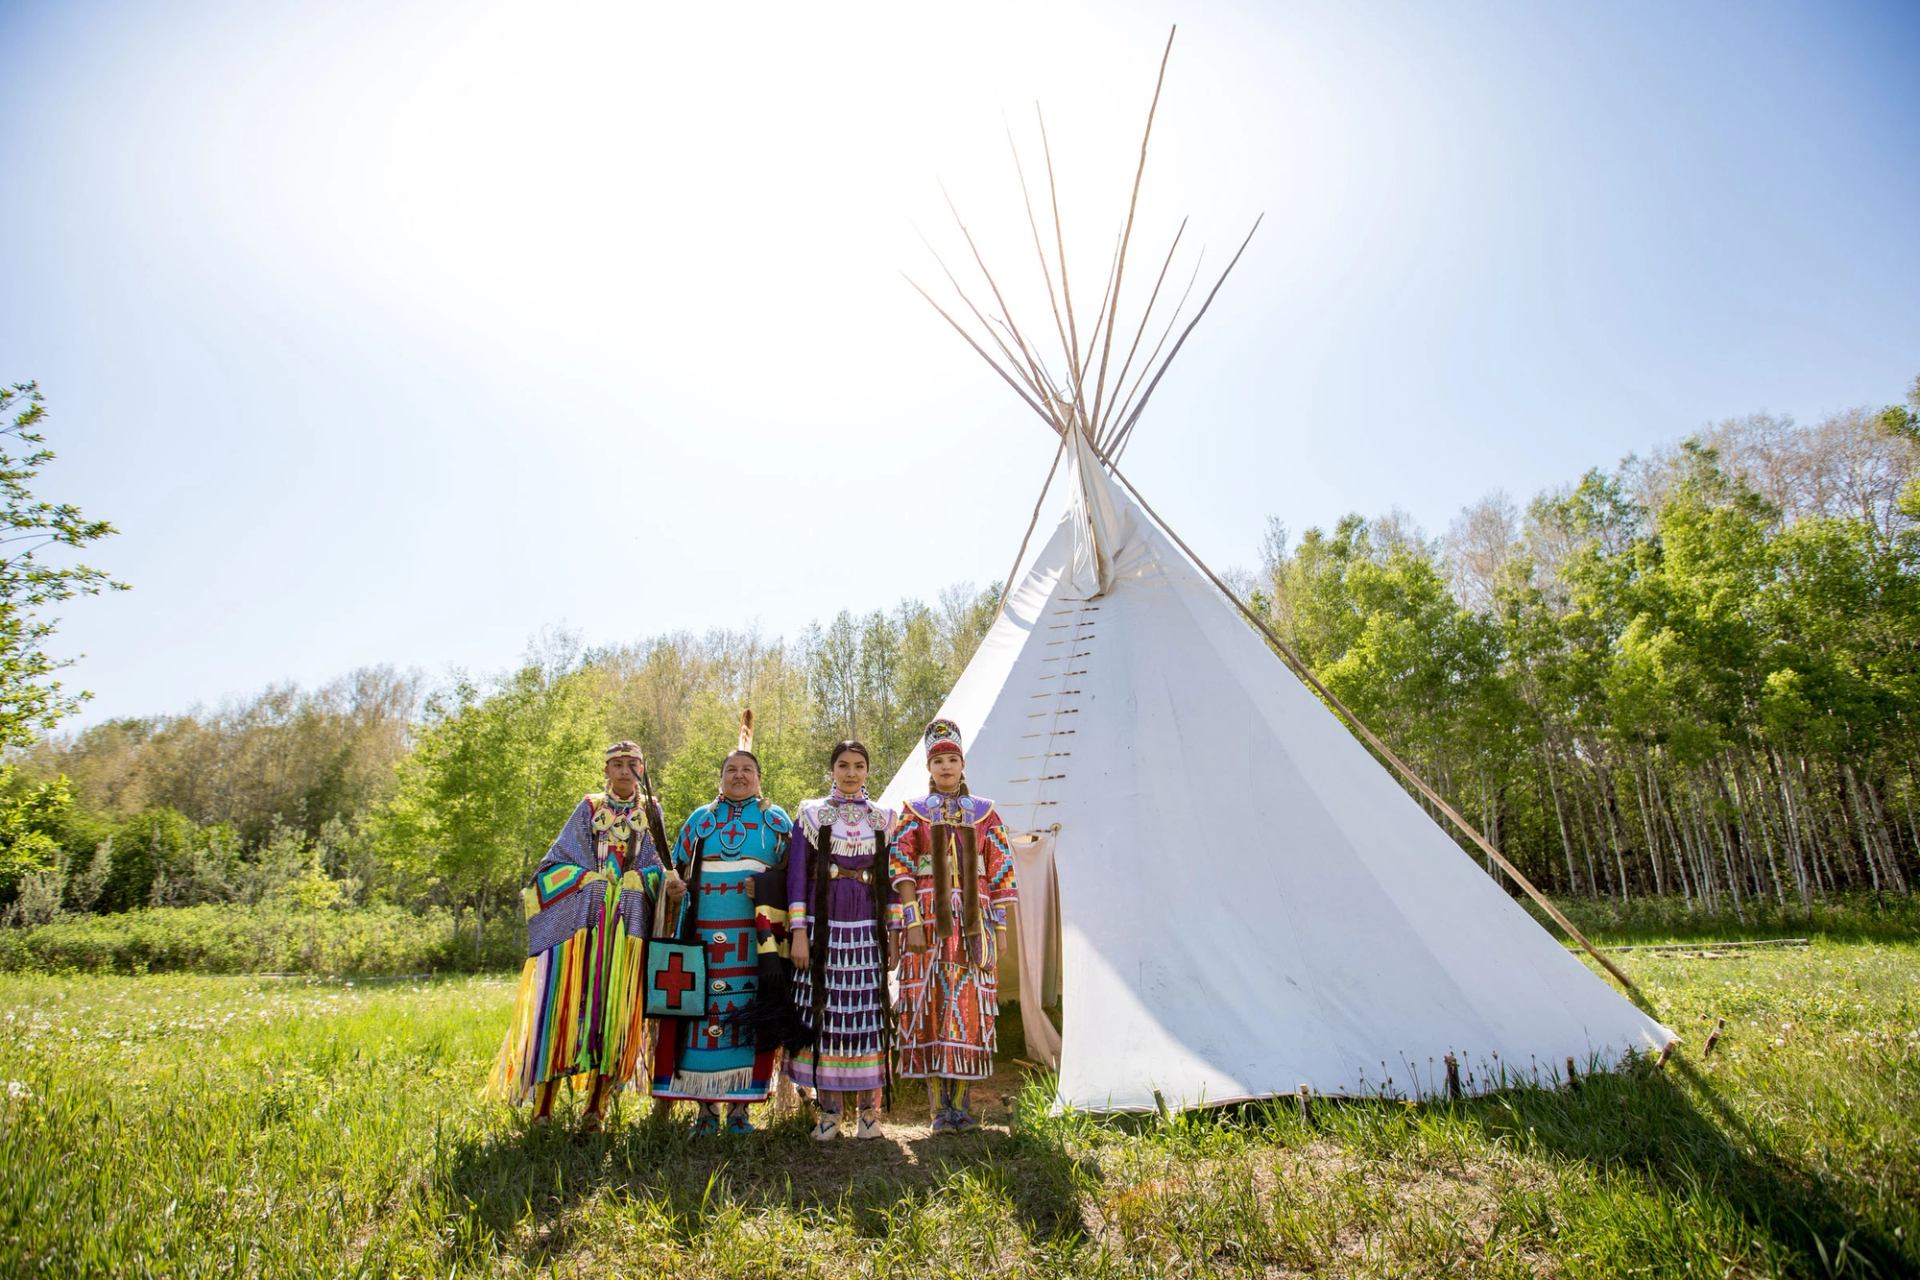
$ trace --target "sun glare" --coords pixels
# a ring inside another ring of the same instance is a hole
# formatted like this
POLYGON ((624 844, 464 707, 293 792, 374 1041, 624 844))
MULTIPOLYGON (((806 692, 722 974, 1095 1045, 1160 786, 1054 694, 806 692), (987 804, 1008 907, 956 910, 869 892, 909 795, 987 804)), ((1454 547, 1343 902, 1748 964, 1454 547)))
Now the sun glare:
MULTIPOLYGON (((993 35, 1013 10, 956 20, 921 9, 640 11, 612 4, 540 16, 505 6, 401 9, 382 15, 382 38, 364 41, 345 19, 316 18, 246 57, 251 79, 215 107, 180 104, 220 137, 216 165, 246 156, 245 172, 225 179, 216 216, 258 273, 326 304, 344 290, 381 299, 370 324, 436 332, 612 390, 637 377, 677 384, 687 402, 705 402, 719 388, 751 414, 756 396, 818 381, 822 362, 856 362, 867 395, 909 396, 938 338, 929 327, 899 324, 913 300, 898 272, 939 284, 921 230, 956 270, 973 268, 940 194, 944 182, 1028 325, 1044 305, 1007 139, 1012 130, 1038 201, 1046 201, 1046 170, 1032 103, 1045 105, 1081 307, 1092 310, 1118 235, 1164 29, 1144 18, 1083 33, 1075 59, 1051 62, 993 35)), ((1183 213, 1197 214, 1183 246, 1217 270, 1259 209, 1243 156, 1215 145, 1236 111, 1212 78, 1181 64, 1177 47, 1136 228, 1135 272, 1154 270, 1183 213)), ((1282 66, 1314 125, 1278 141, 1291 194, 1268 218, 1293 255, 1313 250, 1298 237, 1341 184, 1326 112, 1313 111, 1315 78, 1282 66)), ((227 40, 270 39, 241 29, 227 40)))

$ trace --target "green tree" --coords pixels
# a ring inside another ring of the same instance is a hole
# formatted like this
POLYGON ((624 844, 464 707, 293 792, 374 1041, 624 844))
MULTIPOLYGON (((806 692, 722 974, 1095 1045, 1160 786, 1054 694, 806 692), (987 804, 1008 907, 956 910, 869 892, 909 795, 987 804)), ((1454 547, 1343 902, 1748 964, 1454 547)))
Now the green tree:
POLYGON ((30 486, 53 455, 39 429, 46 417, 44 398, 33 382, 0 387, 0 415, 13 415, 0 430, 0 746, 23 747, 71 713, 87 695, 67 692, 53 675, 68 663, 52 658, 43 647, 57 626, 44 612, 47 606, 110 589, 126 589, 101 570, 81 564, 53 564, 42 554, 53 548, 79 549, 117 532, 109 522, 86 519, 75 505, 36 499, 30 486))
POLYGON ((375 841, 398 878, 394 887, 400 898, 435 901, 473 912, 477 950, 487 922, 517 900, 519 888, 583 794, 601 782, 602 713, 592 696, 593 681, 583 672, 530 664, 487 690, 465 679, 428 702, 428 720, 412 753, 399 766, 396 791, 375 818, 375 841))
POLYGON ((170 808, 160 807, 143 812, 127 822, 113 836, 109 870, 97 904, 102 911, 123 911, 149 905, 156 878, 187 864, 192 849, 201 836, 197 828, 186 816, 170 808))
MULTIPOLYGON (((32 743, 73 711, 87 695, 67 691, 54 676, 66 663, 51 656, 44 646, 57 628, 47 609, 82 595, 125 587, 99 569, 49 558, 49 551, 80 549, 116 532, 108 522, 86 519, 76 506, 35 498, 30 485, 53 456, 40 429, 46 420, 44 397, 31 381, 0 389, 0 488, 0 751, 14 752, 32 743)), ((11 895, 21 873, 52 866, 57 848, 49 829, 68 808, 66 786, 56 779, 23 790, 12 785, 17 766, 10 760, 0 766, 0 895, 11 895)))

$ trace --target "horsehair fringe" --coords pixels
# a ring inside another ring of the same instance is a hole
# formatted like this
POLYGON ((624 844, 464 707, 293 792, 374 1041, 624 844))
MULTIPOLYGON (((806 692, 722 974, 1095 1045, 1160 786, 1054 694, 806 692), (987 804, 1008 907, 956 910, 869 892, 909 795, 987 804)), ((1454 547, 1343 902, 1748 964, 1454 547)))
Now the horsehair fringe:
POLYGON ((943 822, 935 822, 929 826, 934 868, 934 901, 937 923, 937 934, 940 939, 948 938, 953 934, 951 848, 953 836, 957 829, 943 822))

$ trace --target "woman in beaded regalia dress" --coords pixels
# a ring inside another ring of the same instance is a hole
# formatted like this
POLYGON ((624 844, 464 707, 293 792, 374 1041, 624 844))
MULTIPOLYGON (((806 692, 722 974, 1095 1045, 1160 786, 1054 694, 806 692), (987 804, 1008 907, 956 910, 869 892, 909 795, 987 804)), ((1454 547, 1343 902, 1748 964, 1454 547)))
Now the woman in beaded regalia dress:
POLYGON ((660 1019, 651 1083, 658 1119, 676 1099, 701 1103, 696 1134, 717 1134, 722 1127, 721 1106, 726 1106, 725 1127, 730 1134, 751 1133, 748 1104, 767 1100, 779 1043, 749 1018, 762 985, 763 961, 777 969, 785 962, 779 953, 785 940, 785 857, 792 826, 784 811, 761 798, 759 759, 743 746, 723 761, 719 796, 687 817, 672 855, 672 873, 690 887, 669 903, 667 932, 678 934, 680 911, 692 912, 694 936, 705 945, 708 988, 705 1016, 692 1019, 660 1019))
POLYGON ((997 1041, 997 962, 1007 916, 1017 897, 1014 861, 1003 826, 991 800, 970 794, 965 781, 960 731, 952 720, 937 719, 926 728, 924 740, 930 777, 929 794, 905 803, 892 839, 890 873, 901 910, 905 945, 900 960, 895 1075, 926 1080, 934 1132, 970 1129, 978 1123, 968 1107, 970 1083, 991 1076, 997 1041))
POLYGON ((880 1110, 888 1082, 891 1035, 887 974, 894 962, 895 943, 887 928, 889 916, 900 913, 887 892, 887 847, 894 814, 872 803, 865 790, 870 757, 862 742, 840 741, 830 752, 831 794, 801 805, 788 853, 788 925, 794 976, 792 994, 799 1017, 812 1032, 811 1044, 789 1052, 787 1072, 796 1085, 815 1089, 818 1112, 813 1138, 826 1142, 839 1136, 844 1098, 858 1110, 857 1138, 881 1138, 880 1110))
POLYGON ((664 875, 653 832, 660 829, 660 810, 640 795, 645 763, 636 743, 622 740, 603 753, 608 790, 583 797, 522 891, 528 926, 528 949, 513 1016, 491 1079, 493 1093, 514 1101, 535 1100, 534 1125, 548 1122, 560 1082, 571 1079, 588 1094, 581 1128, 590 1132, 601 1127, 607 1103, 618 1088, 633 1083, 644 1045, 643 956, 654 899, 664 875))

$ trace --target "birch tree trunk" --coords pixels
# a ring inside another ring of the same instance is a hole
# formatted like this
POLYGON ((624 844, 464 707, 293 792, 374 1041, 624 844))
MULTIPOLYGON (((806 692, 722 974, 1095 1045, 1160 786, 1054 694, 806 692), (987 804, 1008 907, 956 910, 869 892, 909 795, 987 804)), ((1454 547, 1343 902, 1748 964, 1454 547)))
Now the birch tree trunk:
POLYGON ((1570 895, 1577 892, 1578 883, 1570 840, 1563 807, 1560 789, 1552 762, 1552 746, 1543 740, 1540 755, 1548 780, 1557 824, 1562 843, 1568 879, 1568 891, 1570 895))

